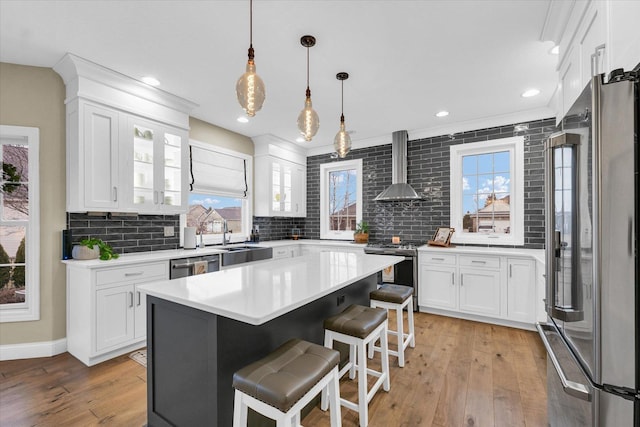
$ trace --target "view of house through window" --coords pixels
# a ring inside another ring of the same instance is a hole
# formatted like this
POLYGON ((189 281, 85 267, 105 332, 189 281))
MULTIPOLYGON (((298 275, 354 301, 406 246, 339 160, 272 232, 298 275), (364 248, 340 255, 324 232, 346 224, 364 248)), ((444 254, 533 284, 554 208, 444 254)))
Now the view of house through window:
POLYGON ((226 220, 229 234, 247 235, 247 230, 243 230, 242 212, 243 208, 243 199, 238 198, 201 194, 189 193, 189 207, 186 216, 186 225, 189 227, 195 227, 198 234, 202 233, 205 236, 217 235, 221 236, 223 232, 223 225, 226 220))
POLYGON ((355 230, 357 219, 356 215, 357 203, 356 199, 357 179, 357 173, 356 169, 349 169, 329 172, 329 199, 330 219, 329 230, 355 230))
POLYGON ((29 149, 27 145, 3 139, 1 147, 0 159, 2 164, 2 179, 0 185, 1 204, 0 209, 0 304, 17 304, 25 302, 27 281, 26 280, 26 239, 28 231, 29 219, 29 149))
POLYGON ((511 185, 510 172, 510 151, 505 151, 475 155, 466 155, 462 157, 462 204, 463 210, 462 233, 486 233, 509 234, 512 226, 511 222, 510 189, 511 185))

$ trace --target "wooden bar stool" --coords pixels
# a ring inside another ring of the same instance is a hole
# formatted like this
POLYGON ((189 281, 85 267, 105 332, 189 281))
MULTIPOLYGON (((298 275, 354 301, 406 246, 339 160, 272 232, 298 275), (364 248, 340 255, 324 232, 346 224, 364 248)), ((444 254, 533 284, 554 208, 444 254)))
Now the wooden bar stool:
MULTIPOLYGON (((358 404, 342 398, 340 400, 341 405, 358 412, 361 427, 366 427, 368 423, 368 404, 382 384, 384 391, 389 391, 390 387, 389 369, 387 347, 387 314, 385 310, 357 305, 351 305, 341 313, 324 321, 325 335, 325 347, 333 348, 333 341, 339 341, 350 345, 349 362, 338 372, 339 379, 348 371, 350 372, 349 378, 354 379, 357 371, 358 377, 358 404), (381 372, 366 368, 367 356, 366 352, 367 346, 379 338, 381 342, 381 372), (371 389, 367 392, 367 374, 379 377, 371 389)), ((321 408, 326 410, 327 398, 327 391, 323 391, 322 395, 321 408)), ((329 398, 333 398, 329 389, 329 398)))
POLYGON ((249 407, 265 416, 276 420, 277 427, 300 426, 300 410, 323 390, 328 390, 331 421, 331 427, 341 427, 341 411, 339 401, 339 387, 338 366, 340 357, 337 351, 298 339, 294 339, 287 342, 266 357, 239 370, 233 375, 233 386, 235 390, 233 427, 245 427, 247 423, 247 415, 249 407))
MULTIPOLYGON (((404 367, 405 362, 404 351, 408 346, 415 347, 415 336, 413 310, 413 288, 408 286, 389 284, 384 284, 378 289, 370 293, 370 303, 371 307, 377 307, 396 311, 397 324, 396 331, 388 330, 388 334, 397 336, 397 351, 392 350, 388 350, 388 353, 397 357, 399 366, 404 367), (409 328, 408 334, 404 333, 404 325, 403 312, 405 307, 407 307, 408 326, 409 328)), ((380 351, 380 348, 375 346, 375 340, 369 347, 369 358, 373 358, 373 351, 380 351)))

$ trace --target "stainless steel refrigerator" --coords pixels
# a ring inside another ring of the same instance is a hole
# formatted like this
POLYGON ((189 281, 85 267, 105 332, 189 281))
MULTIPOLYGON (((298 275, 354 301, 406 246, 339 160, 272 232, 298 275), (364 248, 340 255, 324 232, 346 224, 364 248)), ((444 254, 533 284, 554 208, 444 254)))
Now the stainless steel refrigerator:
POLYGON ((614 71, 608 76, 595 76, 562 120, 561 131, 551 136, 545 144, 546 192, 546 296, 547 323, 536 325, 547 350, 548 417, 550 426, 640 427, 640 314, 638 249, 639 135, 640 110, 638 88, 639 66, 632 72, 614 71))

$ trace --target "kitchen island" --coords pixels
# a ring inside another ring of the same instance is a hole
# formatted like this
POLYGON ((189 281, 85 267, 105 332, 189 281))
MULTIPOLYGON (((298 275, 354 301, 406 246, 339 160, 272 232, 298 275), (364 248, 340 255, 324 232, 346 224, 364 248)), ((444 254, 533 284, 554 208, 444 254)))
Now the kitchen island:
POLYGON ((369 305, 369 292, 375 290, 381 270, 402 261, 404 257, 371 255, 332 250, 290 259, 269 260, 207 274, 141 285, 140 290, 147 294, 148 402, 148 426, 231 425, 233 408, 232 376, 235 371, 268 354, 287 340, 295 337, 323 344, 323 319, 340 312, 350 304, 369 305))

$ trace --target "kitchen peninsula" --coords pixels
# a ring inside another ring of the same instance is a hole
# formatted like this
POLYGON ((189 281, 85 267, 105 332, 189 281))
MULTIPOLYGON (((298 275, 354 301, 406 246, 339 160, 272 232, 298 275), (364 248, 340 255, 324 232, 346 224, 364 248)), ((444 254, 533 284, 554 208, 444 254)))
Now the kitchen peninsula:
POLYGON ((190 425, 231 425, 233 406, 232 376, 235 371, 268 354, 288 339, 295 337, 323 344, 323 319, 340 312, 350 304, 369 305, 369 292, 375 289, 380 271, 403 260, 402 257, 373 255, 331 250, 290 259, 267 260, 212 273, 141 285, 140 290, 147 294, 148 402, 148 426, 190 425))

